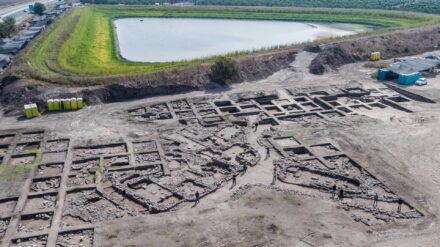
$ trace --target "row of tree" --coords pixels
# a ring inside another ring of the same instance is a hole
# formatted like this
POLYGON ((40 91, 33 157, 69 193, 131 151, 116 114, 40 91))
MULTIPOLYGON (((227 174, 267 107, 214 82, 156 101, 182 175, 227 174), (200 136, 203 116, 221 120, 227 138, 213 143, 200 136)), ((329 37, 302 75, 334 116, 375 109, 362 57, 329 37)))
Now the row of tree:
POLYGON ((222 5, 245 6, 281 6, 285 7, 289 6, 302 7, 350 8, 389 9, 415 11, 434 13, 440 13, 440 0, 189 0, 187 1, 171 0, 97 0, 80 0, 84 3, 99 4, 144 4, 167 3, 192 2, 198 5, 222 5))

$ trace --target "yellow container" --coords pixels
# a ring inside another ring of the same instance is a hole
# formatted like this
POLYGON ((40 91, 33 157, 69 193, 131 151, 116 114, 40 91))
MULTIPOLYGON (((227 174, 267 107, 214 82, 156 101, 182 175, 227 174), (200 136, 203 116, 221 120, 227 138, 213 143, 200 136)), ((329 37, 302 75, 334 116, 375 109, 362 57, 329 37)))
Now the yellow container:
POLYGON ((71 109, 73 110, 77 110, 78 108, 77 100, 76 98, 72 98, 70 99, 71 109))
POLYGON ((371 52, 370 59, 373 61, 377 61, 381 59, 381 53, 379 52, 373 52, 372 54, 371 52))
POLYGON ((47 107, 49 111, 54 111, 54 101, 51 99, 50 98, 47 102, 47 107))
POLYGON ((32 114, 31 106, 29 105, 24 105, 24 113, 25 117, 29 119, 33 117, 32 114))
POLYGON ((40 115, 38 108, 36 104, 31 104, 31 107, 32 117, 36 117, 40 115))
POLYGON ((84 107, 84 103, 82 98, 77 98, 77 101, 78 109, 82 109, 84 107))
POLYGON ((57 111, 61 110, 61 104, 59 99, 55 99, 53 100, 54 104, 53 102, 54 106, 54 111, 57 111))
POLYGON ((71 106, 70 101, 69 99, 65 99, 61 100, 63 101, 63 109, 66 110, 71 110, 71 106))

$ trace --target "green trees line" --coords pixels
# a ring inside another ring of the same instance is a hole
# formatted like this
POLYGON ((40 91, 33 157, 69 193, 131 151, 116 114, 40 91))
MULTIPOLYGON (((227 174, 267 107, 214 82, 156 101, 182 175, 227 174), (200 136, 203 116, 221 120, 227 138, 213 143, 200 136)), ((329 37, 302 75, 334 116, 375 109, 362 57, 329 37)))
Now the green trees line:
MULTIPOLYGON (((193 0, 191 1, 199 5, 222 5, 245 6, 286 6, 305 7, 348 8, 389 9, 400 10, 415 11, 440 14, 440 0, 193 0)), ((170 0, 80 0, 84 3, 107 4, 143 4, 168 3, 173 3, 184 2, 186 1, 170 0)))

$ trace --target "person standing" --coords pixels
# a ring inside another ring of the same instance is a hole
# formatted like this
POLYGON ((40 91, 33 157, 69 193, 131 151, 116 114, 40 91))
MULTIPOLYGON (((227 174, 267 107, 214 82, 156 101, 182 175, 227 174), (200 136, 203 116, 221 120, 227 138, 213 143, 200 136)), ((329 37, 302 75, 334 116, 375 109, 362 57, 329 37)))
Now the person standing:
POLYGON ((398 205, 397 212, 401 213, 399 212, 401 212, 401 207, 403 203, 403 199, 401 198, 400 197, 398 201, 398 205))
POLYGON ((256 132, 258 128, 259 124, 258 122, 259 121, 255 122, 254 128, 255 126, 254 132, 256 132))
POLYGON ((335 183, 332 187, 332 199, 335 199, 337 186, 336 185, 335 183))
POLYGON ((273 180, 271 184, 271 185, 275 185, 275 184, 277 180, 277 168, 279 167, 275 166, 273 172, 273 180))
POLYGON ((378 204, 379 195, 375 192, 375 193, 373 197, 374 202, 373 203, 373 207, 376 208, 378 204))
POLYGON ((270 156, 270 148, 268 147, 266 147, 266 155, 265 160, 267 160, 270 156))
POLYGON ((339 194, 339 200, 343 201, 344 193, 343 189, 340 189, 339 194))
POLYGON ((232 181, 232 186, 233 188, 236 184, 236 179, 237 175, 235 174, 233 174, 232 181))
POLYGON ((194 206, 198 204, 199 204, 200 200, 200 195, 198 191, 196 191, 195 194, 195 202, 194 206))

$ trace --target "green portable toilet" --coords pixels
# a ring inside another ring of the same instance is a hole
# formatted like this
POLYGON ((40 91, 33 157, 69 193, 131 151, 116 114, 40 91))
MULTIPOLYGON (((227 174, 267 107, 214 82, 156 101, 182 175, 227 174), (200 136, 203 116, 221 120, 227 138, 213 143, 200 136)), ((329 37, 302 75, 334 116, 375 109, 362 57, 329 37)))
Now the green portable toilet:
POLYGON ((51 99, 50 98, 47 102, 47 107, 49 111, 54 111, 54 101, 51 99))
POLYGON ((33 117, 32 115, 31 106, 29 105, 24 105, 24 111, 25 117, 29 119, 33 117))
POLYGON ((35 103, 30 105, 31 107, 32 117, 36 117, 40 115, 37 105, 37 104, 36 105, 35 103))
POLYGON ((58 111, 61 110, 61 104, 59 99, 54 99, 53 102, 54 107, 54 111, 58 111))
POLYGON ((82 109, 84 107, 84 103, 82 98, 77 98, 77 101, 78 109, 82 109))
POLYGON ((77 99, 76 98, 72 98, 70 99, 71 109, 74 110, 78 109, 77 99))
POLYGON ((71 106, 70 101, 69 99, 65 99, 61 100, 63 101, 63 106, 64 110, 71 110, 71 106))

